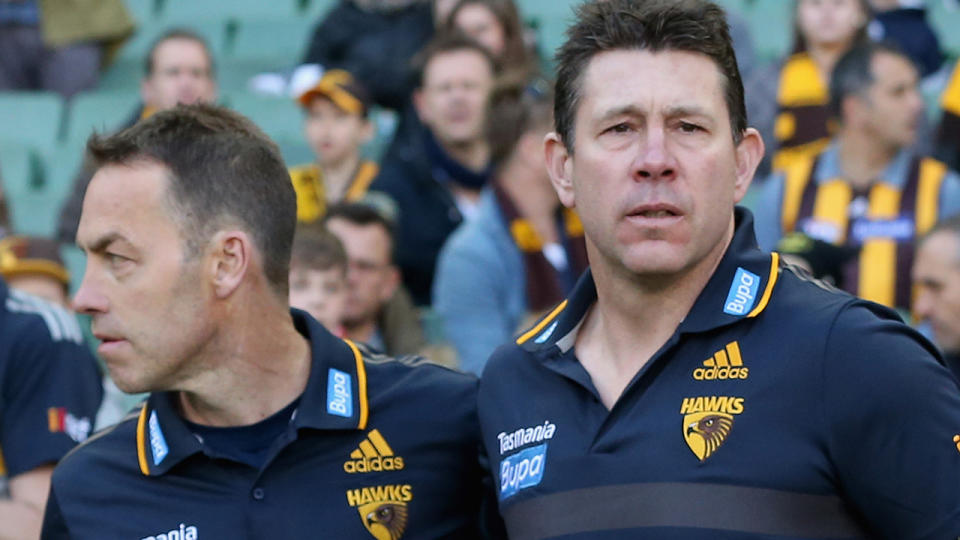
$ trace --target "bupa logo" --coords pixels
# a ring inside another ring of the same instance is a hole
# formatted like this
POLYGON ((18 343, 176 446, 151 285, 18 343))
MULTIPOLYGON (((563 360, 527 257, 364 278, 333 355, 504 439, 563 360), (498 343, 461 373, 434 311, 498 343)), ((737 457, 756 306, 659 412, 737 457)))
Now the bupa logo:
POLYGON ((152 411, 149 421, 149 438, 153 457, 154 465, 159 465, 168 454, 169 450, 161 429, 159 423, 156 411, 152 411))
POLYGON ((500 470, 500 500, 503 500, 515 494, 520 490, 540 484, 543 477, 546 461, 546 453, 549 446, 545 443, 540 445, 526 449, 518 453, 504 458, 501 463, 500 470))
POLYGON ((729 290, 725 303, 724 312, 731 315, 740 316, 746 315, 752 308, 754 304, 759 286, 760 277, 740 267, 739 267, 729 290))
POLYGON ((184 523, 180 523, 178 528, 170 531, 144 537, 142 540, 198 540, 198 530, 196 526, 186 525, 184 523))
POLYGON ((348 418, 352 416, 352 380, 350 375, 334 368, 330 368, 328 372, 327 401, 327 410, 329 414, 348 418))

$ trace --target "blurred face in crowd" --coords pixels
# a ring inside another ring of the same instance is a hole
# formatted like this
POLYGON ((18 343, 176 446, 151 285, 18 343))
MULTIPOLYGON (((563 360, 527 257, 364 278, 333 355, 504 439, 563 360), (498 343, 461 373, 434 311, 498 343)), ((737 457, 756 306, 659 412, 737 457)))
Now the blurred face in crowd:
POLYGON ((343 322, 348 328, 376 321, 383 306, 393 295, 399 285, 399 273, 392 261, 392 242, 387 232, 378 224, 361 225, 339 218, 333 217, 326 222, 328 230, 339 238, 345 249, 348 260, 347 283, 347 298, 343 322))
POLYGON ((764 147, 756 130, 748 129, 739 145, 735 145, 724 95, 725 81, 716 64, 706 55, 681 51, 616 50, 598 53, 590 61, 582 77, 579 102, 574 117, 573 148, 567 149, 556 133, 548 134, 546 151, 551 179, 564 205, 576 208, 585 227, 591 264, 632 279, 638 276, 673 279, 693 269, 716 264, 733 234, 733 206, 744 196, 764 147))
POLYGON ((88 254, 84 280, 74 297, 74 310, 92 316, 92 332, 101 343, 97 349, 118 387, 127 393, 190 388, 183 385, 194 375, 208 368, 190 360, 198 355, 215 334, 214 321, 220 316, 212 306, 213 287, 204 277, 206 256, 189 257, 169 199, 168 168, 154 162, 141 161, 128 165, 107 165, 97 171, 87 189, 76 242, 88 254))
POLYGON ((310 102, 304 127, 306 138, 321 165, 336 165, 354 157, 358 154, 360 147, 372 137, 372 124, 365 118, 360 115, 347 112, 337 106, 330 100, 323 97, 317 97, 310 102))
POLYGON ((10 287, 33 295, 66 308, 69 308, 69 300, 64 284, 55 278, 44 274, 20 274, 18 275, 4 278, 7 283, 10 287))
POLYGON ((473 143, 483 139, 486 103, 494 81, 493 67, 482 53, 468 48, 438 54, 429 61, 424 70, 423 85, 415 94, 415 102, 420 118, 431 130, 441 144, 455 146, 473 143))
POLYGON ((918 87, 918 73, 909 60, 899 55, 881 52, 873 56, 871 63, 871 71, 874 81, 863 96, 854 96, 852 106, 856 111, 851 111, 859 120, 863 127, 877 142, 896 148, 908 147, 915 141, 921 115, 924 109, 924 102, 918 87))
POLYGON ((332 332, 337 332, 342 323, 347 297, 347 287, 345 269, 341 267, 333 267, 321 270, 294 262, 291 266, 289 281, 289 298, 291 307, 297 308, 306 311, 332 332))
POLYGON ((808 46, 817 46, 847 44, 852 40, 858 30, 867 23, 867 16, 863 9, 861 0, 799 0, 796 10, 797 26, 800 32, 808 46))
POLYGON ((212 67, 206 50, 202 44, 192 39, 180 38, 171 38, 159 44, 154 51, 153 70, 142 82, 141 93, 145 104, 158 110, 165 110, 180 104, 194 104, 200 102, 213 102, 216 97, 216 85, 213 79, 212 67))
POLYGON ((459 29, 485 47, 495 58, 499 58, 504 54, 506 47, 506 33, 505 29, 494 13, 487 6, 480 4, 471 4, 463 6, 457 13, 454 23, 459 29))
POLYGON ((927 238, 918 249, 913 268, 913 280, 918 292, 914 305, 915 313, 918 319, 929 322, 932 327, 935 341, 942 350, 951 354, 960 354, 960 238, 952 231, 938 231, 927 238))

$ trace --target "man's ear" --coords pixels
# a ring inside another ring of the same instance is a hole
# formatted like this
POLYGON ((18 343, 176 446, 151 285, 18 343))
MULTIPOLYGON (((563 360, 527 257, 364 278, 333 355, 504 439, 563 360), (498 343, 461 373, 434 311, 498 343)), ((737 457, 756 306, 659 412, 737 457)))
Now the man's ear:
POLYGON ((735 149, 736 163, 735 201, 740 202, 745 195, 753 179, 756 169, 764 154, 764 143, 758 131, 754 128, 747 128, 744 132, 742 139, 735 149))
POLYGON ((399 269, 395 265, 391 264, 384 270, 387 274, 381 292, 381 301, 386 302, 392 298, 401 284, 401 278, 399 269))
POLYGON ((544 147, 546 166, 552 184, 562 204, 569 208, 575 208, 575 195, 572 175, 573 163, 573 158, 559 135, 555 131, 547 134, 544 140, 544 147))
POLYGON ((242 231, 219 231, 212 240, 212 253, 210 263, 212 284, 214 292, 218 298, 224 299, 228 297, 239 287, 252 263, 253 249, 253 242, 249 235, 242 231))

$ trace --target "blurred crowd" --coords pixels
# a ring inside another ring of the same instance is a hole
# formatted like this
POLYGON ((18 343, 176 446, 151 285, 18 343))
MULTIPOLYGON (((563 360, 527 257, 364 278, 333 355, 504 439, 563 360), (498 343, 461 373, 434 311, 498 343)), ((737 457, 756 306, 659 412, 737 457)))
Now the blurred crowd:
MULTIPOLYGON (((190 2, 175 0, 0 0, 0 273, 8 284, 66 307, 83 270, 82 257, 73 243, 91 171, 81 144, 92 129, 114 132, 180 103, 221 102, 248 115, 279 142, 297 195, 298 225, 290 274, 290 305, 310 312, 332 332, 392 355, 422 355, 434 362, 480 374, 489 355, 565 297, 587 265, 583 228, 575 210, 562 207, 546 173, 543 139, 553 128, 553 49, 575 2, 545 0, 289 0, 285 2, 190 2), (282 21, 301 45, 278 57, 267 53, 290 41, 282 21), (240 59, 242 46, 254 53, 240 59)), ((749 124, 761 131, 767 153, 744 204, 755 213, 759 246, 787 254, 792 262, 835 287, 894 308, 938 342, 949 360, 960 353, 960 220, 960 76, 955 39, 938 31, 933 13, 960 18, 955 0, 741 0, 725 2, 746 95, 749 124), (755 21, 766 10, 783 18, 761 36, 755 21), (769 43, 770 33, 790 37, 786 49, 769 43)), ((116 421, 137 398, 122 395, 106 381, 107 397, 97 425, 116 421)))

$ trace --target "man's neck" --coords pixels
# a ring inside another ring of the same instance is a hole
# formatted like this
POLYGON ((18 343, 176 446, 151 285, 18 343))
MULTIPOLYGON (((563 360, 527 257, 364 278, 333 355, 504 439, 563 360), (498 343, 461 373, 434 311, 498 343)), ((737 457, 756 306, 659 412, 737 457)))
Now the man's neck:
POLYGON ((311 354, 307 340, 297 332, 292 323, 289 312, 284 309, 252 308, 257 317, 250 316, 232 328, 223 329, 200 357, 190 360, 205 368, 189 381, 179 393, 179 405, 184 419, 197 424, 220 427, 248 425, 258 422, 281 410, 302 394, 310 374, 311 354))
POLYGON ((844 128, 838 139, 838 143, 840 167, 843 177, 857 190, 864 190, 877 180, 899 151, 899 148, 878 142, 875 138, 854 129, 844 128))
MULTIPOLYGON (((623 268, 613 268, 605 264, 592 264, 592 272, 597 291, 597 301, 588 314, 578 335, 576 346, 578 359, 591 376, 603 403, 608 409, 612 408, 634 376, 667 341, 690 311, 719 264, 732 238, 732 222, 731 229, 724 241, 694 267, 674 276, 650 278, 631 274, 623 268)), ((587 243, 591 262, 600 260, 594 247, 587 243)))
POLYGON ((458 143, 447 143, 438 139, 438 143, 445 153, 451 158, 466 168, 474 172, 481 172, 488 166, 489 160, 489 147, 483 139, 458 143))
POLYGON ((530 222, 545 243, 557 242, 558 234, 555 224, 555 216, 559 200, 548 179, 542 178, 544 172, 532 169, 523 162, 512 160, 507 162, 498 176, 498 184, 512 201, 519 214, 530 222))
POLYGON ((345 333, 345 337, 356 342, 369 343, 376 333, 377 329, 376 319, 361 321, 345 321, 343 325, 345 333))
POLYGON ((359 153, 354 153, 337 162, 321 164, 321 168, 323 175, 324 188, 327 200, 332 201, 342 200, 348 190, 360 163, 360 157, 359 153))

